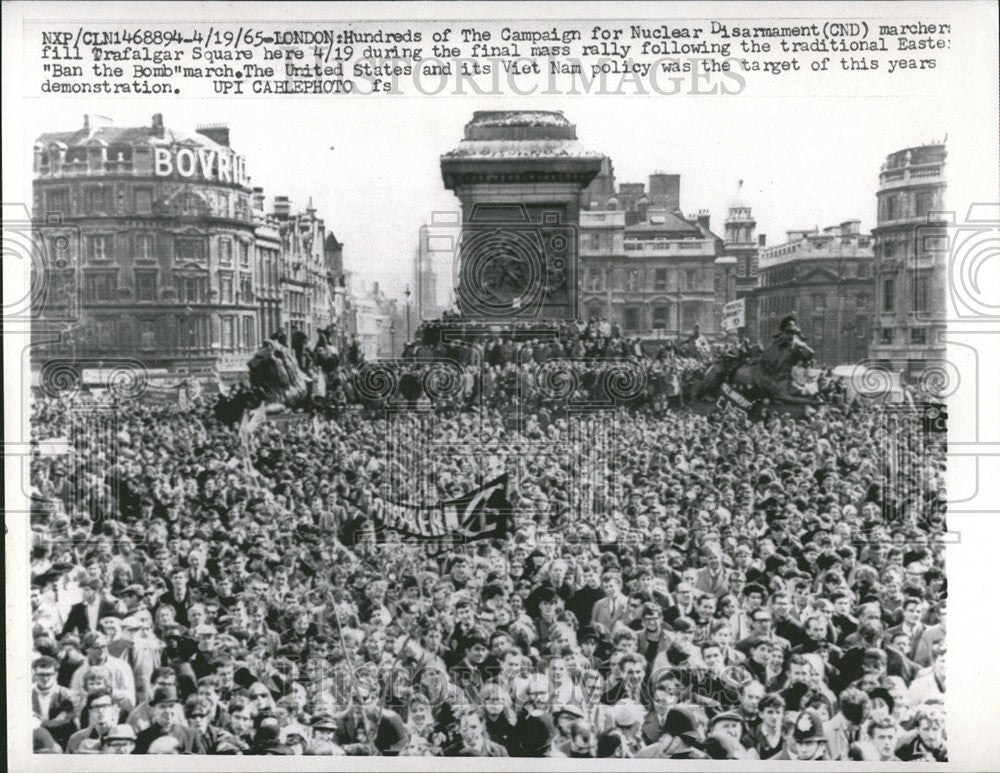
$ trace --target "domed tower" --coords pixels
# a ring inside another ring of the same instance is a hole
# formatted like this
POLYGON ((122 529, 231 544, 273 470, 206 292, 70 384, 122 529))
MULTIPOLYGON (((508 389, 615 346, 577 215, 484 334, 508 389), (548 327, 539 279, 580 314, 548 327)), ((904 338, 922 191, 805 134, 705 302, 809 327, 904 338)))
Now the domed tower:
POLYGON ((737 276, 745 278, 757 274, 756 251, 757 253, 756 221, 752 214, 752 209, 744 197, 743 180, 740 180, 735 193, 728 204, 728 214, 725 223, 725 246, 728 253, 738 258, 737 276))
POLYGON ((736 191, 729 201, 727 217, 725 222, 724 241, 725 253, 737 259, 736 277, 737 281, 737 296, 741 297, 740 290, 749 291, 755 286, 758 272, 758 241, 756 233, 756 222, 750 205, 745 199, 743 187, 744 181, 739 179, 736 191))
MULTIPOLYGON (((752 294, 758 283, 758 254, 759 244, 756 232, 756 222, 750 205, 745 198, 744 181, 739 179, 736 190, 730 199, 724 229, 724 255, 736 259, 735 274, 735 296, 737 300, 744 298, 752 294)), ((746 322, 748 331, 755 329, 753 304, 748 303, 746 307, 746 322)))

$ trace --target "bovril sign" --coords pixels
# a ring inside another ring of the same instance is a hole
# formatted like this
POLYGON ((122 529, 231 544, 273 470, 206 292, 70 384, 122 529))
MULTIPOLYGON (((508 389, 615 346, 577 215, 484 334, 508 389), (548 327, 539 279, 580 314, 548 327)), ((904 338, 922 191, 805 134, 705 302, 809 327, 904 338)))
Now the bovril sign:
POLYGON ((249 187, 249 176, 247 175, 244 158, 232 152, 202 147, 197 148, 181 147, 155 147, 154 152, 154 174, 159 177, 168 177, 197 178, 212 181, 229 183, 249 187))

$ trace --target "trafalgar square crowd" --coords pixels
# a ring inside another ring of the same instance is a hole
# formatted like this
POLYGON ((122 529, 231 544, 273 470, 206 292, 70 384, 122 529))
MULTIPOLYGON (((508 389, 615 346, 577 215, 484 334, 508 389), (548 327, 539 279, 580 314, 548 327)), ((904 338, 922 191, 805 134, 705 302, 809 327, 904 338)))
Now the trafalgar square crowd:
MULTIPOLYGON (((222 420, 203 398, 183 408, 112 397, 110 408, 77 391, 33 396, 32 413, 31 661, 33 740, 36 753, 461 756, 842 760, 946 760, 945 435, 917 431, 903 444, 886 429, 885 406, 836 397, 793 416, 776 411, 752 418, 735 408, 702 411, 642 400, 613 405, 602 413, 614 441, 597 467, 586 430, 593 413, 567 410, 558 393, 544 405, 507 400, 448 401, 412 415, 364 405, 314 413, 304 421, 262 421, 252 432, 222 420), (429 503, 455 500, 501 471, 510 477, 508 535, 435 549, 382 527, 374 515, 390 481, 396 497, 429 503), (465 450, 427 454, 415 462, 386 448, 392 422, 413 422, 445 447, 465 450), (63 454, 41 453, 53 437, 67 440, 63 454)), ((482 353, 516 375, 545 363, 506 360, 499 340, 482 353)), ((615 356, 675 367, 674 352, 649 359, 621 344, 615 356)), ((365 367, 346 360, 337 373, 365 367)))

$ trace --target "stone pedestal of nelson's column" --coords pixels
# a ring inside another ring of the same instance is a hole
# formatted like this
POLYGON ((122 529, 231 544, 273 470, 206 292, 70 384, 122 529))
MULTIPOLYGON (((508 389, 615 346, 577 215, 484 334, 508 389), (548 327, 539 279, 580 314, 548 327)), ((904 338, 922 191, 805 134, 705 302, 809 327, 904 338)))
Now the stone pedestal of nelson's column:
POLYGON ((455 192, 462 204, 462 232, 458 261, 456 294, 463 317, 486 321, 508 321, 516 319, 571 319, 578 316, 578 228, 581 191, 600 170, 603 155, 584 149, 576 137, 576 128, 559 111, 476 111, 464 130, 464 138, 456 148, 440 157, 444 187, 455 192))

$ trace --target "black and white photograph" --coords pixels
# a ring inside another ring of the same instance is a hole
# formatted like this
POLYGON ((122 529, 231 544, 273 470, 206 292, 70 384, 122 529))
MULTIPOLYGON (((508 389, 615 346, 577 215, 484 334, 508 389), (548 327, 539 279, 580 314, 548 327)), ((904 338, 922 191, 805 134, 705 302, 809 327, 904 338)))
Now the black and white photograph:
POLYGON ((601 758, 613 769, 657 769, 655 759, 753 771, 809 761, 811 769, 996 769, 995 516, 1000 510, 1000 300, 996 7, 988 3, 675 4, 170 4, 78 6, 5 2, 3 205, 7 742, 13 770, 467 770, 487 756, 489 769, 573 770, 601 758), (126 764, 77 755, 144 755, 126 764))

